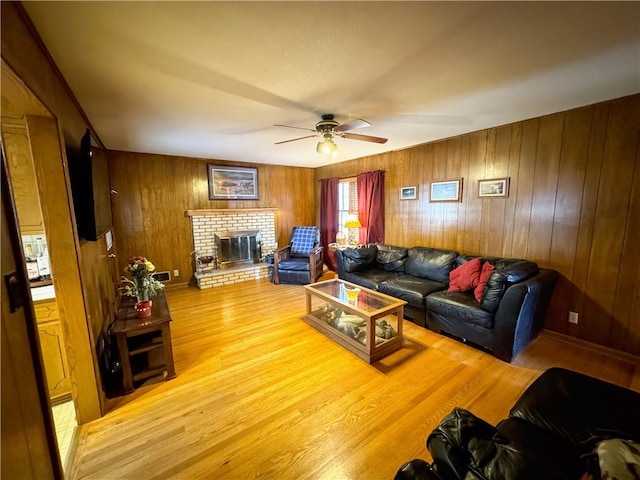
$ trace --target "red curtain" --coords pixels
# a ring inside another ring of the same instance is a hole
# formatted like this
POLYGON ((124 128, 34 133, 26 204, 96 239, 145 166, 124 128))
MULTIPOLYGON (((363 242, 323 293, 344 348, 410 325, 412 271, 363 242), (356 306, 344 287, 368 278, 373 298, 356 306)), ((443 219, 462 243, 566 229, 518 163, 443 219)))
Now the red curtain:
POLYGON ((338 194, 339 178, 321 179, 321 192, 320 221, 321 243, 324 248, 324 260, 332 271, 337 271, 337 264, 334 252, 329 250, 328 245, 335 242, 338 229, 338 211, 339 207, 338 198, 338 194))
POLYGON ((384 192, 384 171, 377 171, 357 174, 358 203, 358 216, 362 226, 359 230, 359 240, 361 244, 374 243, 384 243, 385 225, 384 192))

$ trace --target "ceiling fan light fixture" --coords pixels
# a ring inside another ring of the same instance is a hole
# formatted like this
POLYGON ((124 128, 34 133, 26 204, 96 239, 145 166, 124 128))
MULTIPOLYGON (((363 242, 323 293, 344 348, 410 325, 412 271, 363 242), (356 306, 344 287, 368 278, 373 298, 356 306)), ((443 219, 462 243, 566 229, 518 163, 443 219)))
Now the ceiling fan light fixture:
POLYGON ((335 142, 330 134, 324 134, 324 141, 318 142, 316 151, 321 154, 330 155, 335 158, 338 154, 338 148, 335 142))

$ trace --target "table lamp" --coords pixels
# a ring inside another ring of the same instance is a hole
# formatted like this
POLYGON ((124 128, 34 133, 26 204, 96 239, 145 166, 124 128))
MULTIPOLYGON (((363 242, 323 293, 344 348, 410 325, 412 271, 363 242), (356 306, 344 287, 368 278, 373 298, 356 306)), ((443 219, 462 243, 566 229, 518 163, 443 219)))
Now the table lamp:
POLYGON ((357 216, 355 215, 349 215, 346 220, 344 225, 348 230, 348 244, 352 245, 356 245, 359 243, 358 236, 358 229, 362 226, 357 216))

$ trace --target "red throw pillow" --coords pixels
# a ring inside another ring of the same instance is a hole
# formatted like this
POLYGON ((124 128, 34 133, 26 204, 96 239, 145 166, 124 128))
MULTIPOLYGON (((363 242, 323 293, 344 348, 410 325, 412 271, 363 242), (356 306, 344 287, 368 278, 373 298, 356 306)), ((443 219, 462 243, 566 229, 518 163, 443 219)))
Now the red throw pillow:
POLYGON ((482 268, 480 276, 479 282, 474 291, 474 295, 477 302, 481 302, 483 298, 484 294, 484 290, 489 277, 494 270, 495 270, 495 266, 494 266, 488 262, 485 262, 482 268))
POLYGON ((460 292, 464 292, 473 289, 477 286, 480 279, 481 267, 481 258, 475 258, 470 260, 450 272, 450 282, 448 290, 449 293, 460 292))

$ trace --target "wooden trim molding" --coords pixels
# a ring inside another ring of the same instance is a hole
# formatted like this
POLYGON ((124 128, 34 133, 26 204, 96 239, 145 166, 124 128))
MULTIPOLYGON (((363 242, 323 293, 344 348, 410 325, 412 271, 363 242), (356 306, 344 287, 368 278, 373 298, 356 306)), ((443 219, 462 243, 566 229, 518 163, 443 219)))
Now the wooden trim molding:
POLYGON ((245 209, 210 209, 188 210, 185 212, 186 216, 192 217, 193 216, 201 216, 234 214, 255 213, 262 213, 275 212, 279 209, 275 208, 249 208, 245 209))
POLYGON ((542 329, 541 335, 570 344, 579 346, 583 348, 588 349, 597 353, 603 354, 619 360, 638 365, 640 365, 640 357, 632 354, 608 347, 600 345, 567 335, 546 329, 542 329))

